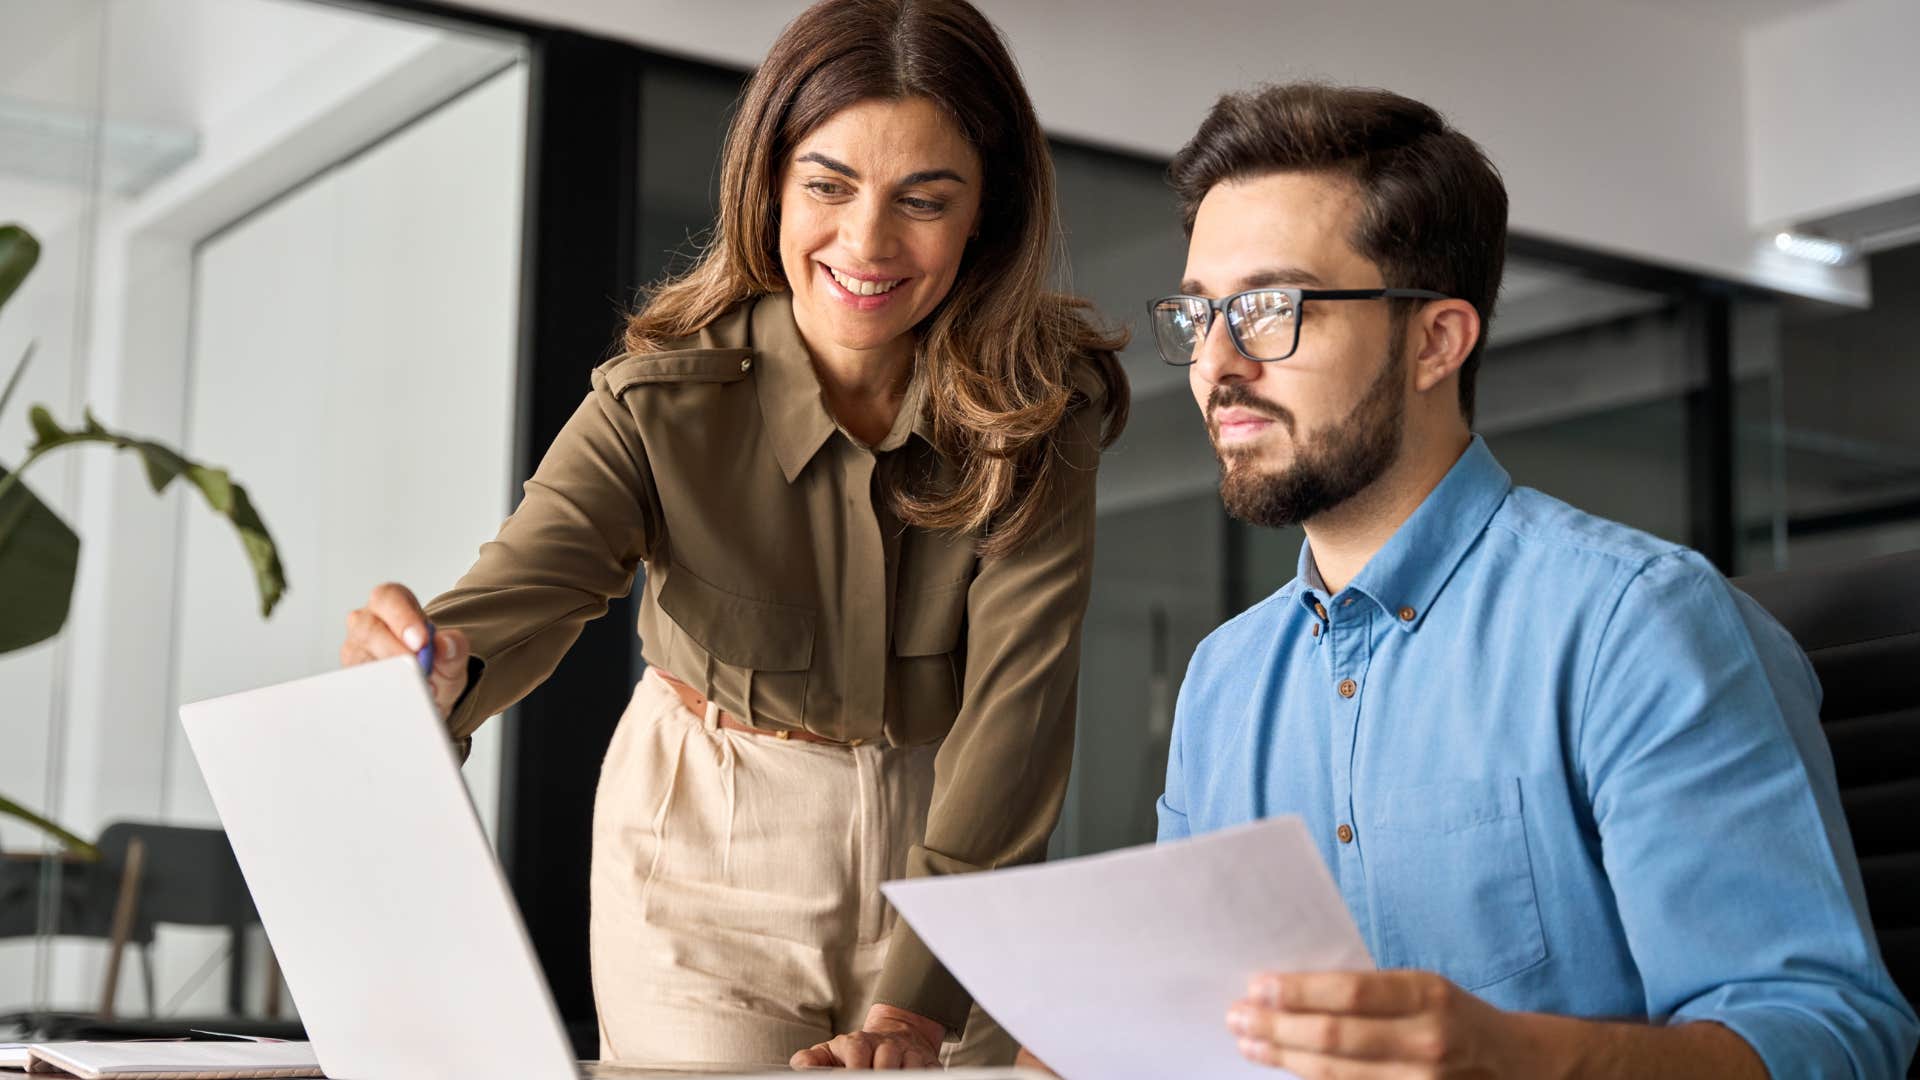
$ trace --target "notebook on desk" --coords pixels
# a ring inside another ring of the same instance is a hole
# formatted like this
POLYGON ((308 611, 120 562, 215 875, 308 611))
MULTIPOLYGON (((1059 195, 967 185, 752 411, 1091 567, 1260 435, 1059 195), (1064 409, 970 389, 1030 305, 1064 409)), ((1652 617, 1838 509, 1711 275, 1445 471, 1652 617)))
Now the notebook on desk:
POLYGON ((48 1074, 90 1080, 264 1080, 268 1078, 318 1077, 323 1075, 311 1046, 304 1042, 127 1041, 123 1042, 74 1042, 35 1044, 25 1048, 25 1071, 29 1074, 48 1074))
MULTIPOLYGON (((397 658, 181 707, 185 730, 323 1072, 336 1080, 577 1080, 581 1075, 506 881, 471 803, 441 719, 411 656, 397 658)), ((591 1078, 677 1075, 614 1065, 590 1066, 591 1078)), ((956 1080, 1013 1080, 1034 1074, 1010 1069, 947 1074, 956 1080)), ((751 1074, 793 1076, 783 1067, 751 1074)))

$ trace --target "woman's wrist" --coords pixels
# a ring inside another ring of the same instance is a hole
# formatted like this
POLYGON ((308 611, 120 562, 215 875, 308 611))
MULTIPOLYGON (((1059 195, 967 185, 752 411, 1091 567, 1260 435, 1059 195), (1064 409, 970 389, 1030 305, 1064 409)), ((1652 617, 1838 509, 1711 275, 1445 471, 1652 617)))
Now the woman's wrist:
POLYGON ((941 1022, 911 1011, 894 1006, 876 1003, 870 1007, 864 1026, 867 1031, 874 1032, 900 1027, 904 1027, 924 1039, 929 1047, 937 1051, 945 1039, 946 1029, 941 1022))

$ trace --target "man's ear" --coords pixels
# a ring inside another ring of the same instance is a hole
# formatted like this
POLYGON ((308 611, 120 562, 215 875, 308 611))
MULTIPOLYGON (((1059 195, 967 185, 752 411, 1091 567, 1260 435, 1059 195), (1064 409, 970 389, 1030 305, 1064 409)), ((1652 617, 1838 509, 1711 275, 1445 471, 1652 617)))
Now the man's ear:
POLYGON ((1408 333, 1413 351, 1416 389, 1424 394, 1456 373, 1479 342, 1482 326, 1478 311, 1464 300, 1450 299, 1427 302, 1414 312, 1409 321, 1408 333))

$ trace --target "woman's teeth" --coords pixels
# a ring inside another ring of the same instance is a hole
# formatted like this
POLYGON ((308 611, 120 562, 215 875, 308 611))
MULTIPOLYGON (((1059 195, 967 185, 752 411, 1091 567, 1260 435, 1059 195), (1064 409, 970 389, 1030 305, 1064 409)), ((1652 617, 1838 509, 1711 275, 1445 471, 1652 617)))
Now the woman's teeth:
POLYGON ((854 278, 845 275, 831 267, 827 267, 834 280, 842 287, 854 295, 863 296, 881 295, 890 291, 905 279, 895 279, 884 281, 873 281, 854 278))

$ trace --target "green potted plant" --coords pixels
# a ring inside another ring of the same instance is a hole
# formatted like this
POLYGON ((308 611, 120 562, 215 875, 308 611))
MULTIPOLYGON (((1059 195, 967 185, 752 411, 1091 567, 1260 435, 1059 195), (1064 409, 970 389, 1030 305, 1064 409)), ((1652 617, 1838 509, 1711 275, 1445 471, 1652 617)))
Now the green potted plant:
MULTIPOLYGON (((251 565, 263 618, 269 616, 287 589, 285 577, 274 542, 244 489, 223 470, 198 463, 159 443, 107 429, 87 411, 80 427, 64 428, 44 406, 34 405, 28 413, 33 436, 22 462, 10 469, 0 464, 0 655, 50 639, 64 627, 70 607, 80 548, 79 536, 25 484, 21 475, 48 454, 76 445, 102 444, 137 455, 156 494, 180 478, 199 490, 212 510, 232 521, 251 565)), ((13 295, 37 262, 40 246, 33 236, 18 225, 0 225, 0 309, 13 295)), ((90 861, 99 857, 91 843, 0 794, 0 815, 17 818, 57 839, 72 857, 90 861)), ((0 393, 0 414, 4 416, 31 356, 30 347, 0 393)))

